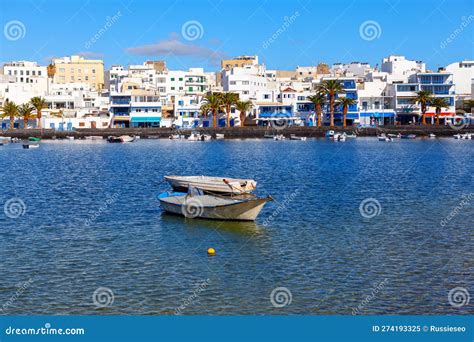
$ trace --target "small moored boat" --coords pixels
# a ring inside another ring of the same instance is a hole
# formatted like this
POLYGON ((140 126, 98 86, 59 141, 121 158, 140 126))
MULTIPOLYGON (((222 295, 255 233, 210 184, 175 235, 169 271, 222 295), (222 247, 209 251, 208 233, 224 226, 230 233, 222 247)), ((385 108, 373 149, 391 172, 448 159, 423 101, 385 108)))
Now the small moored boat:
POLYGON ((272 138, 276 141, 281 141, 286 139, 284 135, 280 134, 278 135, 276 135, 272 138))
POLYGON ((224 134, 220 134, 216 133, 215 135, 215 139, 217 140, 221 140, 224 139, 224 134))
POLYGON ((252 192, 256 189, 257 183, 255 180, 249 179, 239 179, 219 177, 197 176, 165 176, 164 178, 172 187, 176 191, 186 191, 191 186, 202 190, 206 192, 225 194, 239 194, 252 192))
POLYGON ((39 148, 40 145, 38 144, 23 144, 22 147, 23 145, 23 149, 30 149, 39 148))
POLYGON ((290 140, 295 140, 306 141, 307 138, 303 136, 296 136, 295 134, 291 134, 290 136, 290 140))
POLYGON ((181 192, 162 192, 158 197, 162 209, 169 213, 180 215, 189 218, 197 218, 225 220, 254 221, 267 202, 273 200, 270 196, 263 198, 251 197, 238 199, 227 197, 199 194, 189 194, 181 192))
POLYGON ((110 143, 128 143, 136 141, 137 138, 135 136, 123 135, 121 136, 109 136, 106 140, 110 143))
POLYGON ((211 135, 202 134, 198 132, 192 132, 190 136, 186 139, 192 141, 208 141, 212 139, 211 135))
POLYGON ((401 135, 400 138, 403 139, 416 139, 416 135, 414 134, 404 134, 406 135, 401 135))
POLYGON ((28 141, 34 142, 38 142, 41 141, 41 138, 34 137, 30 137, 29 136, 28 141))

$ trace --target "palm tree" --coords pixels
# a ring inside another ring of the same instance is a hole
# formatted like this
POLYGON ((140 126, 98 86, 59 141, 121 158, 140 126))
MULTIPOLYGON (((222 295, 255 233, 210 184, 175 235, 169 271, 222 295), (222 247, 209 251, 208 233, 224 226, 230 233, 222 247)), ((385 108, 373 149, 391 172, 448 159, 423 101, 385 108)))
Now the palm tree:
POLYGON ((23 118, 24 124, 24 129, 27 129, 29 120, 34 117, 32 114, 32 113, 35 109, 36 108, 32 106, 31 103, 27 102, 29 103, 25 103, 18 107, 19 116, 23 118))
POLYGON ((439 126, 439 122, 440 118, 439 118, 441 111, 442 108, 449 108, 450 105, 448 101, 444 98, 438 97, 434 97, 430 102, 430 106, 435 107, 436 119, 436 126, 439 126))
POLYGON ((42 116, 42 109, 48 108, 47 107, 46 101, 44 98, 40 97, 33 97, 30 101, 32 105, 35 109, 36 111, 36 116, 38 120, 38 126, 41 130, 42 126, 41 120, 42 116))
POLYGON ((350 105, 354 105, 356 102, 355 100, 346 96, 344 97, 338 98, 337 102, 338 104, 338 105, 342 106, 343 110, 343 127, 346 128, 346 120, 348 109, 350 105))
POLYGON ((236 108, 240 113, 240 123, 241 127, 243 127, 247 112, 251 110, 253 107, 253 105, 251 101, 237 101, 236 105, 235 103, 236 108))
POLYGON ((217 93, 210 92, 204 96, 203 100, 203 104, 201 107, 201 111, 205 111, 206 113, 211 112, 213 117, 213 127, 216 128, 217 126, 217 116, 220 111, 221 110, 223 105, 222 104, 221 95, 217 93))
POLYGON ((307 99, 314 104, 315 108, 315 112, 317 116, 317 126, 321 128, 321 125, 322 107, 326 101, 325 95, 321 93, 317 93, 314 95, 308 96, 307 99))
POLYGON ((429 103, 433 100, 432 93, 428 91, 422 90, 421 90, 417 92, 417 95, 413 100, 414 103, 417 104, 419 103, 421 107, 422 117, 422 124, 426 126, 426 119, 425 114, 427 110, 429 103))
POLYGON ((15 119, 18 115, 18 105, 11 101, 6 100, 4 104, 0 109, 2 118, 4 117, 8 117, 10 121, 10 124, 9 129, 14 129, 14 123, 15 119))
POLYGON ((329 97, 330 115, 330 127, 334 127, 334 111, 335 99, 338 94, 345 92, 342 82, 337 79, 335 80, 326 80, 321 82, 318 87, 318 92, 325 94, 329 97))
POLYGON ((239 101, 239 95, 236 93, 231 92, 227 92, 225 93, 219 93, 220 98, 221 96, 221 101, 222 105, 225 109, 227 117, 226 120, 226 126, 230 128, 230 118, 231 106, 236 104, 237 101, 239 101))

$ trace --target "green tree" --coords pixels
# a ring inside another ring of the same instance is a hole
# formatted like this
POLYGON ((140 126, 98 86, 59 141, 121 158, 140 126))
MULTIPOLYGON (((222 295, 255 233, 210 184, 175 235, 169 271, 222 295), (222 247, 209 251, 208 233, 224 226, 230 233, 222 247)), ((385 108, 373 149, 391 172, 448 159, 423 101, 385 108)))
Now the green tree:
POLYGON ((315 107, 315 111, 317 118, 317 126, 320 127, 322 126, 322 108, 326 100, 325 95, 322 93, 317 93, 314 95, 308 96, 307 99, 313 103, 315 107))
POLYGON ((33 118, 34 118, 33 111, 36 109, 31 105, 32 104, 28 102, 23 104, 18 107, 19 116, 23 118, 24 126, 25 129, 27 129, 29 120, 33 118))
POLYGON ((36 117, 38 120, 38 127, 41 128, 42 128, 41 117, 42 119, 42 109, 43 109, 47 108, 47 104, 45 99, 41 97, 33 97, 30 101, 33 107, 35 108, 36 112, 36 117))
POLYGON ((226 126, 230 128, 230 122, 231 106, 236 104, 239 100, 239 95, 236 93, 230 92, 226 92, 224 93, 220 93, 219 96, 221 97, 221 101, 222 105, 225 110, 226 114, 226 126))
POLYGON ((413 100, 414 103, 420 105, 422 114, 422 124, 426 126, 426 116, 425 116, 429 103, 433 100, 432 93, 428 91, 423 90, 419 91, 418 91, 416 96, 413 100))
POLYGON ((330 119, 330 127, 334 127, 334 114, 335 100, 337 95, 345 92, 343 85, 341 81, 337 79, 333 80, 325 80, 320 83, 317 88, 317 91, 327 95, 329 99, 330 119))
POLYGON ((222 97, 218 94, 220 93, 210 92, 209 93, 205 95, 203 99, 203 103, 201 106, 201 111, 207 113, 211 112, 213 117, 213 127, 217 129, 217 116, 221 110, 223 106, 221 98, 222 97))
POLYGON ((439 126, 439 122, 440 118, 439 118, 442 108, 449 108, 449 102, 444 98, 438 97, 434 97, 429 104, 430 106, 435 107, 436 119, 436 126, 439 126))
POLYGON ((253 105, 251 101, 238 101, 235 106, 236 106, 236 108, 240 113, 240 121, 241 127, 244 127, 244 123, 247 115, 247 112, 251 110, 253 107, 253 105))
POLYGON ((9 129, 14 129, 14 124, 15 118, 19 116, 18 106, 14 102, 6 100, 4 104, 0 109, 1 114, 0 114, 2 118, 8 117, 10 121, 10 124, 9 129))
POLYGON ((343 110, 343 127, 346 128, 346 120, 348 109, 350 105, 356 104, 356 102, 354 99, 347 97, 342 97, 337 99, 337 104, 341 106, 343 110))

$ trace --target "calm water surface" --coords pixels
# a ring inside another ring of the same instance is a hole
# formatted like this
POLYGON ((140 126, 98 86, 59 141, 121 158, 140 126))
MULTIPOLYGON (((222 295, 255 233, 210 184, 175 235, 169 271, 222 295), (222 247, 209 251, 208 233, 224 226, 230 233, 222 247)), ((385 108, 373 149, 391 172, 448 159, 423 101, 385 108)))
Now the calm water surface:
POLYGON ((24 314, 173 314, 181 306, 181 314, 227 315, 232 314, 353 314, 388 314, 474 314, 474 257, 473 208, 474 142, 449 139, 380 142, 372 138, 336 143, 323 140, 278 142, 265 140, 194 142, 159 140, 142 140, 133 144, 107 144, 101 141, 43 141, 39 150, 23 150, 19 144, 0 147, 0 205, 19 197, 27 209, 19 218, 10 218, 0 210, 0 313, 9 315, 24 314), (255 178, 258 182, 258 195, 272 194, 276 201, 267 205, 255 223, 234 223, 188 219, 162 214, 156 199, 156 194, 169 187, 161 181, 166 174, 200 174, 255 178), (447 292, 456 287, 463 287, 471 293, 471 303, 458 309, 449 304, 447 292), (272 306, 270 295, 276 287, 286 287, 291 293, 291 303, 281 308, 272 306), (115 300, 103 309, 93 303, 93 293, 100 287, 110 288, 115 300), (367 200, 375 206, 374 218, 361 216, 361 202, 367 200), (205 250, 212 245, 218 254, 209 258, 205 250))

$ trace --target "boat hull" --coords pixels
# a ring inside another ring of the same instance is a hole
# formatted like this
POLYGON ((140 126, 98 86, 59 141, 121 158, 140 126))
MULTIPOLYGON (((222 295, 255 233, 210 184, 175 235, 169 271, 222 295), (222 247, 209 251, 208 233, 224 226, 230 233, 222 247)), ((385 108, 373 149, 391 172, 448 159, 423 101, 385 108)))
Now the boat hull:
POLYGON ((200 203, 200 197, 208 197, 206 196, 201 196, 193 197, 182 196, 178 197, 172 197, 160 198, 160 202, 162 209, 168 213, 183 216, 187 218, 195 218, 219 220, 252 221, 254 221, 263 208, 266 202, 270 201, 270 198, 260 198, 242 201, 234 200, 227 200, 229 203, 223 205, 209 206, 204 203, 200 203))

